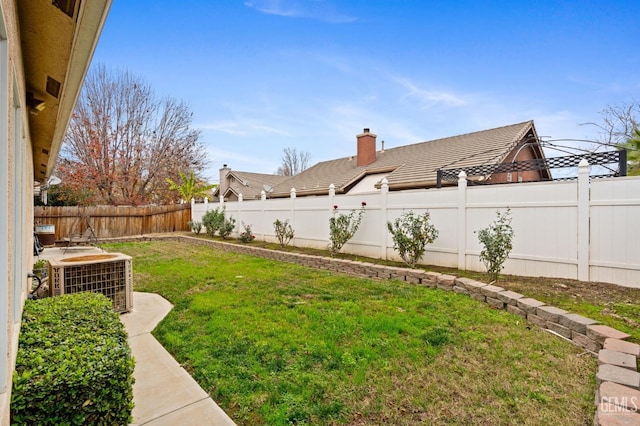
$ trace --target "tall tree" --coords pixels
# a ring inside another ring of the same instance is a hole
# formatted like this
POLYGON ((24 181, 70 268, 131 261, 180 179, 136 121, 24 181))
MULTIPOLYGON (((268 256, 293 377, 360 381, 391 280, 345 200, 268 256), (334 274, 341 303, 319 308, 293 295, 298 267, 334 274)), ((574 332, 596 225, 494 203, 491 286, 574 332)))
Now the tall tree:
POLYGON ((615 105, 609 105, 599 113, 601 117, 600 121, 585 123, 596 127, 600 130, 600 135, 597 142, 608 145, 617 146, 624 144, 634 137, 634 130, 640 128, 640 101, 634 99, 630 101, 615 105))
POLYGON ((286 148, 283 150, 282 165, 278 167, 276 174, 282 176, 293 176, 303 171, 308 168, 311 157, 308 152, 299 152, 294 148, 286 148))
POLYGON ((171 98, 160 99, 146 82, 126 71, 110 71, 103 65, 99 65, 89 73, 67 131, 58 167, 61 179, 71 188, 89 188, 93 194, 90 203, 114 205, 124 204, 135 205, 168 202, 173 197, 166 178, 177 180, 179 170, 202 171, 206 164, 206 153, 200 141, 200 131, 191 127, 192 113, 184 103, 171 98))

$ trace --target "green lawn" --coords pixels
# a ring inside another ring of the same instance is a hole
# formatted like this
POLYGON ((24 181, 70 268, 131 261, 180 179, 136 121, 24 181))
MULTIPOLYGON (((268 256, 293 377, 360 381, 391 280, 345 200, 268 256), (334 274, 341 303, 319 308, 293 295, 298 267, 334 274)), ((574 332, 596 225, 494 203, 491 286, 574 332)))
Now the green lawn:
POLYGON ((597 361, 576 347, 548 333, 528 326, 521 318, 457 294, 399 282, 362 279, 259 258, 226 253, 182 242, 106 244, 107 251, 120 251, 133 256, 135 290, 160 293, 176 306, 153 333, 213 398, 239 425, 334 424, 588 424, 592 422, 597 361))
MULTIPOLYGON (((552 306, 585 316, 631 335, 630 341, 640 344, 640 289, 599 282, 584 282, 575 280, 544 277, 526 277, 502 274, 496 285, 541 301, 552 306)), ((456 269, 425 264, 417 266, 424 270, 453 275, 459 277, 467 277, 488 283, 488 278, 485 273, 469 271, 463 271, 456 269)), ((274 250, 280 250, 322 256, 329 256, 329 250, 324 250, 289 246, 282 248, 277 244, 255 241, 251 245, 274 250)), ((339 253, 338 258, 396 266, 405 267, 404 263, 370 258, 344 253, 339 253)), ((229 239, 224 243, 239 244, 235 239, 229 239)), ((207 240, 212 238, 205 235, 195 236, 207 240)), ((183 235, 194 237, 190 232, 183 235)), ((216 236, 214 240, 223 241, 216 236)))

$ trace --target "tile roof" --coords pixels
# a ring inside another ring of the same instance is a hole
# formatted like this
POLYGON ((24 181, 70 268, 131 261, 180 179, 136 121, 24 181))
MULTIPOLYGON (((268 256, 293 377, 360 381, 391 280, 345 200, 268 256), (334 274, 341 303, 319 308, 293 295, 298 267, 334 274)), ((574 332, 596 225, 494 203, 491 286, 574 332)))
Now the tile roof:
POLYGON ((337 193, 345 193, 366 174, 389 172, 387 178, 390 189, 435 187, 438 169, 467 167, 502 162, 518 143, 530 132, 537 138, 533 120, 516 124, 398 147, 376 152, 376 161, 366 166, 357 166, 356 156, 321 162, 290 178, 274 186, 271 197, 288 197, 292 187, 296 189, 297 195, 312 195, 327 194, 329 185, 334 183, 337 193))
MULTIPOLYGON (((261 193, 264 189, 264 184, 273 187, 289 178, 290 177, 271 174, 265 174, 237 171, 229 171, 228 177, 229 185, 227 191, 232 190, 238 197, 239 193, 243 195, 243 199, 247 200, 261 197, 261 193)), ((216 190, 213 195, 218 195, 216 190)))

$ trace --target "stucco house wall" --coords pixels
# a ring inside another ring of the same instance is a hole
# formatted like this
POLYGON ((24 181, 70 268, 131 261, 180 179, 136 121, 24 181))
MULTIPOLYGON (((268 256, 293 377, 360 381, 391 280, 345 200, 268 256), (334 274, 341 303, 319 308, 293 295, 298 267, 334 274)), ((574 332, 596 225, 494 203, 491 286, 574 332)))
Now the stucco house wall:
POLYGON ((33 268, 33 200, 35 183, 44 184, 52 173, 66 127, 69 120, 112 0, 98 0, 70 2, 52 2, 48 0, 0 0, 0 425, 9 424, 12 379, 18 347, 22 311, 31 283, 28 274, 33 268), (50 76, 60 83, 60 89, 53 94, 46 86, 50 76))
POLYGON ((12 372, 15 365, 22 308, 26 297, 28 265, 33 264, 33 253, 26 248, 33 245, 32 235, 23 231, 33 228, 33 166, 31 145, 28 130, 24 124, 29 121, 24 107, 26 94, 24 75, 19 71, 23 69, 22 57, 20 49, 16 3, 8 0, 0 0, 0 119, 0 189, 2 202, 0 204, 0 270, 7 272, 0 275, 0 323, 2 327, 0 333, 0 424, 9 424, 9 408, 12 372))

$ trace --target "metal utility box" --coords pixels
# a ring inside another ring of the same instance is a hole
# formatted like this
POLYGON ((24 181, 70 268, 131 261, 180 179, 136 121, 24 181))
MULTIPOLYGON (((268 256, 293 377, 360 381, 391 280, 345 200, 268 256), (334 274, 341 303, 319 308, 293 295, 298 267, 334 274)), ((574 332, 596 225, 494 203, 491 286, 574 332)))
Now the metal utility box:
POLYGON ((114 311, 121 313, 131 311, 133 298, 132 257, 119 253, 98 254, 72 257, 49 261, 49 281, 52 296, 56 296, 81 292, 100 292, 112 301, 114 311))

